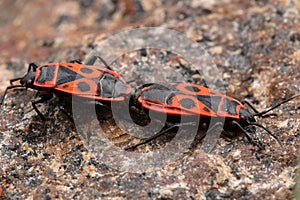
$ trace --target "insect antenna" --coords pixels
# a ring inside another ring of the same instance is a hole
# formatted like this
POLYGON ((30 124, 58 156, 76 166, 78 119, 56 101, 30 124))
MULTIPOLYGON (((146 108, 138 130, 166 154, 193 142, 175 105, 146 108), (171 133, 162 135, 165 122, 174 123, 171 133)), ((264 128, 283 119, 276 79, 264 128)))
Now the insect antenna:
POLYGON ((3 102, 8 90, 15 88, 26 88, 22 85, 10 85, 12 86, 8 86, 5 91, 1 99, 0 100, 0 104, 1 106, 3 102))
MULTIPOLYGON (((262 116, 267 113, 283 104, 294 99, 298 97, 300 97, 300 94, 293 96, 285 100, 270 108, 263 111, 254 113, 253 116, 262 116)), ((254 106, 250 105, 252 109, 254 108, 252 107, 254 106)))
POLYGON ((262 128, 264 130, 276 140, 281 147, 282 147, 282 144, 278 137, 272 133, 272 132, 262 125, 257 123, 249 123, 249 125, 256 126, 262 128))

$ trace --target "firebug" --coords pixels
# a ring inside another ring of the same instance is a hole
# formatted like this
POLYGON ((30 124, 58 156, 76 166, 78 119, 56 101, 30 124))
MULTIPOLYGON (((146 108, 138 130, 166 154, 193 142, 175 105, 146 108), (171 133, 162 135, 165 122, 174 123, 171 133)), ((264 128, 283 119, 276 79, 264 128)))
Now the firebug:
MULTIPOLYGON (((221 94, 206 87, 195 84, 187 83, 149 83, 141 86, 137 89, 133 100, 131 101, 137 106, 146 113, 150 110, 159 113, 164 113, 170 117, 168 118, 199 116, 199 124, 209 123, 212 118, 217 119, 223 119, 224 123, 217 122, 206 131, 206 135, 211 133, 221 126, 223 130, 223 135, 227 136, 231 136, 234 134, 243 134, 252 143, 263 149, 263 146, 252 138, 250 131, 246 130, 249 127, 254 126, 262 128, 270 135, 281 145, 281 143, 276 135, 260 124, 256 122, 255 116, 261 116, 276 108, 282 104, 287 102, 300 96, 300 95, 293 96, 262 112, 258 112, 251 103, 244 101, 241 102, 231 97, 221 94), (253 115, 245 105, 247 103, 254 112, 253 115)), ((166 128, 140 143, 139 143, 126 149, 135 148, 152 140, 155 139, 178 125, 174 125, 166 128)))
POLYGON ((99 104, 113 102, 118 102, 123 101, 125 97, 131 93, 131 88, 120 75, 110 69, 104 60, 100 57, 92 57, 87 64, 83 64, 77 60, 66 63, 55 62, 42 65, 38 65, 34 63, 29 64, 28 70, 25 76, 13 79, 10 81, 11 85, 7 87, 1 100, 0 103, 1 106, 5 97, 9 89, 18 88, 29 88, 40 91, 42 94, 31 101, 33 107, 42 120, 46 120, 37 107, 36 104, 45 102, 51 99, 55 95, 61 98, 68 98, 72 96, 78 97, 88 101, 94 101, 99 104), (92 66, 90 62, 94 62, 96 58, 100 59, 106 67, 92 66), (17 81, 21 81, 17 86, 12 84, 17 81))

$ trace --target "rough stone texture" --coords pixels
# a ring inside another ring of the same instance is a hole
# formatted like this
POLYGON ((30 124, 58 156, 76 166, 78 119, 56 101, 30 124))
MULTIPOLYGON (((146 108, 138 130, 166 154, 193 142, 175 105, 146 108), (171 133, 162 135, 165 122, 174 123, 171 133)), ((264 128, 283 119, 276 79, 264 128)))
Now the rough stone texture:
MULTIPOLYGON (((0 56, 0 90, 4 91, 11 78, 22 76, 29 62, 45 63, 51 61, 66 61, 84 58, 111 34, 137 27, 160 26, 177 30, 203 46, 215 59, 217 67, 221 71, 226 93, 238 99, 249 99, 259 109, 263 109, 295 94, 299 93, 300 83, 300 5, 299 1, 286 0, 278 1, 259 0, 255 1, 225 0, 160 1, 156 0, 142 1, 135 0, 115 1, 106 0, 54 1, 37 0, 33 1, 18 1, 2 0, 0 4, 0 56)), ((266 126, 277 136, 284 145, 280 148, 276 142, 257 128, 257 134, 266 146, 266 150, 260 151, 243 137, 238 137, 233 139, 219 138, 217 145, 210 155, 202 151, 200 142, 191 150, 187 149, 181 158, 153 171, 141 173, 130 173, 113 169, 87 148, 86 144, 74 126, 60 110, 57 99, 44 104, 39 107, 48 119, 45 126, 45 131, 41 130, 43 123, 31 108, 30 99, 34 98, 35 90, 16 90, 9 92, 1 108, 0 131, 0 199, 56 199, 131 198, 192 199, 292 199, 297 189, 296 183, 300 129, 299 104, 296 100, 280 106, 276 111, 278 117, 258 118, 258 122, 266 126)), ((177 68, 176 73, 180 74, 189 81, 197 82, 198 77, 189 77, 184 73, 187 67, 191 67, 186 60, 159 50, 155 50, 145 55, 136 51, 123 55, 111 66, 115 71, 121 73, 126 80, 132 81, 132 85, 145 74, 150 78, 156 67, 161 65, 177 68), (152 69, 147 71, 147 66, 152 69)), ((114 144, 124 145, 129 138, 116 130, 109 133, 114 144)), ((114 130, 114 124, 102 123, 103 130, 114 130)), ((159 69, 165 77, 170 77, 171 71, 167 67, 166 71, 159 69)), ((158 139, 158 145, 163 145, 164 139, 158 139)), ((145 151, 152 150, 150 144, 145 147, 145 151)))

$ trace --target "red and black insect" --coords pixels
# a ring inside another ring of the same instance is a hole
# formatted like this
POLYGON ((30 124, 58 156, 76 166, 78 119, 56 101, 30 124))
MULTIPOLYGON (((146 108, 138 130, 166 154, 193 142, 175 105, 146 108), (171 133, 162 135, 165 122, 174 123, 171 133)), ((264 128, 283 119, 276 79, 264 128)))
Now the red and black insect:
MULTIPOLYGON (((300 96, 298 95, 292 97, 263 112, 258 112, 249 102, 245 101, 243 103, 231 97, 218 93, 200 85, 184 83, 153 83, 149 84, 145 84, 138 89, 135 94, 135 103, 146 112, 150 110, 160 113, 164 113, 172 118, 189 117, 197 116, 200 124, 209 123, 212 118, 222 120, 213 120, 217 122, 206 131, 206 134, 209 134, 221 126, 224 129, 222 133, 226 136, 232 136, 233 133, 246 135, 247 139, 259 147, 264 148, 261 144, 254 141, 254 139, 250 136, 250 132, 246 129, 251 126, 259 127, 263 129, 281 144, 278 138, 269 130, 260 124, 256 123, 255 116, 261 116, 274 109, 280 105, 295 98, 300 96), (244 106, 246 102, 255 113, 253 114, 244 106), (218 121, 223 121, 223 123, 218 121)), ((160 136, 170 130, 172 126, 171 127, 164 129, 142 142, 128 148, 134 148, 150 141, 160 136)))
MULTIPOLYGON (((109 67, 101 57, 96 57, 103 62, 106 67, 93 66, 88 64, 85 65, 76 60, 68 63, 61 63, 57 62, 45 64, 39 66, 34 63, 29 64, 28 71, 24 77, 15 78, 10 81, 11 85, 7 87, 1 100, 0 105, 1 105, 8 90, 15 88, 31 88, 42 92, 42 94, 31 101, 33 107, 43 121, 45 118, 37 108, 35 104, 44 102, 51 99, 55 95, 64 98, 68 98, 72 96, 79 97, 83 99, 98 102, 99 104, 113 102, 120 102, 125 100, 123 99, 131 93, 131 88, 123 79, 120 75, 110 69, 109 67), (15 81, 20 81, 20 85, 12 85, 15 81)), ((96 58, 93 57, 89 62, 94 62, 96 58)))

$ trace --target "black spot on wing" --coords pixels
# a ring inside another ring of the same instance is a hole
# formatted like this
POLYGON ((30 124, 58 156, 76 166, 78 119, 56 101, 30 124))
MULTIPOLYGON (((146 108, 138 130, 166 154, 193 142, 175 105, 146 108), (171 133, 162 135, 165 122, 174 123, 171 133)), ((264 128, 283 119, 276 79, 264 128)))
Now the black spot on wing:
POLYGON ((198 100, 209 108, 215 113, 219 112, 218 111, 218 107, 220 103, 221 99, 221 97, 217 96, 204 96, 198 95, 196 96, 198 100))
MULTIPOLYGON (((168 105, 172 105, 173 103, 173 99, 176 98, 176 94, 172 92, 173 93, 168 93, 168 97, 167 100, 165 96, 161 97, 164 99, 160 102, 164 103, 164 101, 167 101, 165 103, 168 105)), ((156 95, 159 95, 159 93, 156 93, 156 95)))
POLYGON ((192 99, 188 98, 183 98, 185 99, 181 99, 179 102, 180 105, 184 108, 188 109, 192 108, 196 106, 196 104, 192 99))
POLYGON ((71 82, 78 79, 83 78, 83 76, 78 74, 70 69, 66 67, 62 66, 59 66, 58 74, 56 84, 57 86, 68 82, 71 82))
POLYGON ((211 112, 210 111, 207 107, 204 107, 203 110, 207 112, 211 112))
POLYGON ((90 86, 85 82, 80 82, 76 84, 78 85, 77 86, 80 91, 85 92, 89 91, 90 90, 90 86))
POLYGON ((40 74, 37 80, 37 83, 45 83, 47 81, 52 81, 54 77, 54 73, 56 66, 54 65, 47 65, 40 68, 40 74))
POLYGON ((187 91, 196 92, 197 93, 201 91, 201 89, 195 86, 185 86, 185 89, 189 90, 187 91))
POLYGON ((224 96, 222 107, 221 105, 221 110, 222 112, 226 112, 232 115, 237 115, 236 108, 239 104, 238 102, 230 100, 225 97, 224 96))
POLYGON ((93 70, 89 68, 83 67, 81 67, 80 70, 81 72, 89 74, 93 73, 93 70))

